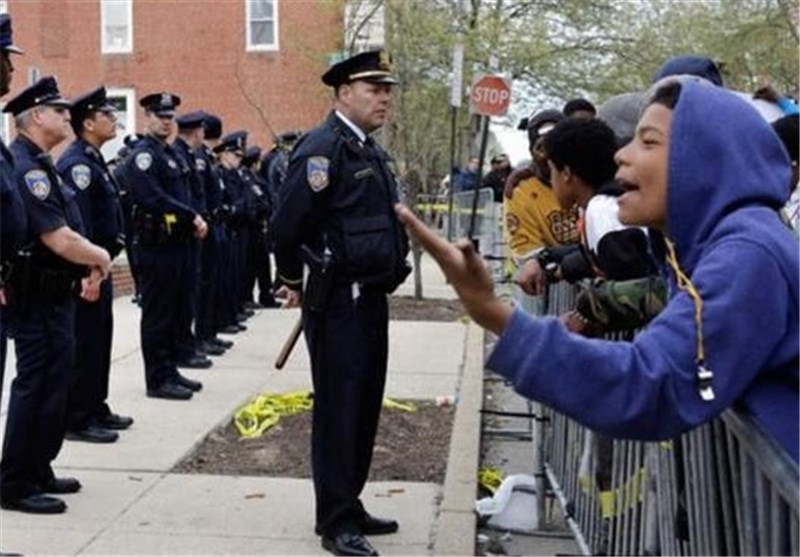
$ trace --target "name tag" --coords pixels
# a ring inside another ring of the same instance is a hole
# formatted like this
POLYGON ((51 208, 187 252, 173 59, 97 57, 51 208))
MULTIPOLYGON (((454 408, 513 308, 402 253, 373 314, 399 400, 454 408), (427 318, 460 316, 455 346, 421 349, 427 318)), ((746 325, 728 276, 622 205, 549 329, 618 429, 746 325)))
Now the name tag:
POLYGON ((373 169, 368 167, 359 171, 357 171, 354 175, 355 179, 357 180, 373 175, 374 173, 373 169))

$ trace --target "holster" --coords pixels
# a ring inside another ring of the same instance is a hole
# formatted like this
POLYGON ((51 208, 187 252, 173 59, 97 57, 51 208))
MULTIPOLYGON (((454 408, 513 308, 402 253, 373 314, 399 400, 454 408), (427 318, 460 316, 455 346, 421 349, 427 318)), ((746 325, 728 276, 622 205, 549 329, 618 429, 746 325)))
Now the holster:
POLYGON ((331 287, 333 283, 334 275, 331 258, 329 254, 325 252, 322 256, 316 255, 307 245, 302 245, 301 250, 304 262, 309 266, 310 273, 305 288, 303 296, 303 306, 307 311, 316 312, 321 312, 325 310, 331 287))
POLYGON ((191 237, 191 224, 179 219, 174 222, 168 223, 166 220, 167 215, 163 214, 153 214, 141 212, 137 212, 136 218, 134 222, 134 228, 135 238, 138 244, 144 246, 151 246, 180 244, 187 243, 191 237))
POLYGON ((8 279, 16 305, 20 313, 24 313, 32 302, 52 304, 60 304, 73 296, 77 291, 79 281, 86 273, 86 269, 78 266, 59 268, 42 267, 30 251, 21 251, 16 257, 8 279))

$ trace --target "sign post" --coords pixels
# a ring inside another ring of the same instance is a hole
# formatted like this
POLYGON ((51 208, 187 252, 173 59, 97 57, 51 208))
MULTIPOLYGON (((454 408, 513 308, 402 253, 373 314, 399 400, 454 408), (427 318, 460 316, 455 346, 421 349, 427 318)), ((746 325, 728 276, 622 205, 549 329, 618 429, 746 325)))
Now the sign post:
POLYGON ((474 242, 475 223, 476 219, 478 195, 483 174, 483 168, 488 139, 489 120, 493 116, 503 116, 508 110, 511 99, 511 85, 509 80, 497 75, 484 75, 478 77, 473 84, 470 96, 470 108, 472 113, 481 115, 483 119, 481 143, 479 155, 479 165, 475 183, 468 237, 474 242))

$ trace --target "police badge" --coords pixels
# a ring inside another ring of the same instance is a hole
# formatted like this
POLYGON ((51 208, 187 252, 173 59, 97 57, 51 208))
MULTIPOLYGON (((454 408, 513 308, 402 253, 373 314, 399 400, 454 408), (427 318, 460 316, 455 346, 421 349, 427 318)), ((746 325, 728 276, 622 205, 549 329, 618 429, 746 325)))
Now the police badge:
POLYGON ((91 170, 87 165, 79 164, 72 167, 71 174, 72 180, 76 187, 81 190, 85 190, 91 183, 91 170))
POLYGON ((310 188, 315 192, 319 192, 325 189, 329 184, 329 172, 330 160, 326 157, 318 156, 308 158, 307 165, 307 180, 310 188))
POLYGON ((153 159, 151 154, 147 152, 140 152, 135 158, 135 163, 138 168, 143 171, 147 170, 151 167, 153 159))
POLYGON ((51 189, 51 185, 47 174, 42 170, 31 170, 24 175, 24 178, 26 185, 31 193, 37 198, 43 200, 47 198, 51 189))

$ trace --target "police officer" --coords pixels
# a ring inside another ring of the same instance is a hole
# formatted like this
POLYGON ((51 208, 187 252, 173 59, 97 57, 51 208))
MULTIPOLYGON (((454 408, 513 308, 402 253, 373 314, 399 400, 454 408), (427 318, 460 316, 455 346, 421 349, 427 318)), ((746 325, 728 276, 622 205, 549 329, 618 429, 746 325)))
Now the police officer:
POLYGON ((113 163, 111 172, 117 185, 123 215, 126 258, 134 285, 133 303, 140 304, 138 252, 134 243, 133 222, 133 202, 130 190, 131 190, 127 175, 127 168, 134 146, 144 137, 137 133, 126 135, 123 141, 124 145, 120 149, 113 163))
MULTIPOLYGON (((21 247, 27 227, 27 219, 21 197, 12 179, 14 166, 12 155, 0 137, 0 209, 2 213, 0 217, 0 382, 0 396, 2 392, 7 345, 7 316, 3 308, 12 301, 6 291, 5 282, 11 269, 12 259, 21 247)), ((11 19, 8 14, 0 14, 0 98, 8 93, 14 68, 11 59, 11 54, 21 54, 22 50, 13 44, 11 19)))
POLYGON ((325 122, 302 138, 292 153, 282 199, 272 226, 280 279, 288 286, 286 306, 303 304, 303 325, 311 361, 314 396, 312 444, 312 464, 316 498, 316 530, 322 537, 322 547, 337 555, 376 555, 375 550, 365 536, 396 532, 398 522, 371 517, 359 498, 368 476, 385 383, 388 353, 388 320, 387 297, 408 276, 408 240, 392 209, 398 198, 398 184, 388 165, 389 157, 368 135, 386 123, 391 102, 391 88, 396 82, 387 57, 383 51, 369 51, 335 64, 321 77, 324 83, 334 88, 334 109, 325 122), (301 295, 304 260, 311 272, 301 295))
POLYGON ((204 189, 207 212, 211 220, 209 232, 203 242, 201 253, 201 267, 200 298, 203 302, 198 307, 196 334, 201 345, 214 346, 226 350, 232 347, 234 342, 220 338, 216 335, 224 327, 221 320, 220 299, 224 294, 221 284, 223 272, 221 262, 224 256, 223 249, 227 242, 227 233, 225 224, 227 211, 222 199, 224 185, 220 177, 215 155, 212 150, 218 143, 222 133, 222 122, 216 115, 206 113, 203 123, 204 133, 203 143, 195 152, 197 169, 204 189))
MULTIPOLYGON (((107 250, 113 260, 124 248, 123 219, 116 186, 100 150, 103 144, 116 137, 117 123, 115 106, 108 101, 105 87, 100 87, 75 99, 70 110, 70 122, 76 138, 59 159, 57 167, 63 181, 71 188, 80 211, 87 239, 107 250)), ((132 418, 112 413, 106 401, 108 396, 113 330, 113 280, 105 280, 100 287, 100 298, 94 302, 78 300, 75 321, 76 356, 75 361, 75 378, 68 405, 67 439, 99 443, 110 443, 117 440, 118 434, 114 431, 128 428, 133 422, 132 418)))
POLYGON ((272 205, 267 186, 262 177, 259 166, 261 162, 261 148, 257 146, 248 147, 242 160, 241 174, 247 189, 251 195, 248 250, 245 269, 244 290, 245 308, 251 309, 274 308, 281 306, 276 301, 272 292, 271 265, 267 240, 268 224, 272 209, 272 205), (256 284, 258 285, 258 302, 253 302, 253 291, 256 284))
MULTIPOLYGON (((220 355, 225 351, 218 347, 199 343, 192 328, 192 324, 196 321, 197 309, 199 301, 200 271, 200 252, 203 240, 193 238, 189 244, 190 271, 187 286, 191 293, 188 304, 182 308, 178 336, 178 367, 205 369, 211 367, 213 363, 206 355, 220 355)), ((178 134, 172 145, 189 187, 190 206, 208 222, 206 206, 205 191, 198 172, 195 151, 202 143, 204 136, 203 123, 206 115, 201 111, 194 111, 180 116, 176 119, 178 134)))
POLYGON ((203 218, 190 205, 189 188, 174 150, 166 141, 173 130, 175 110, 180 103, 179 96, 166 92, 147 95, 140 100, 140 104, 145 110, 147 134, 134 146, 127 168, 127 175, 135 208, 133 220, 135 240, 139 259, 142 314, 141 323, 142 350, 144 359, 147 396, 175 400, 186 400, 202 388, 202 383, 184 377, 177 369, 177 333, 183 308, 189 303, 190 292, 187 287, 191 270, 188 246, 192 236, 200 238, 206 236, 207 226, 203 218))
POLYGON ((83 229, 79 212, 70 189, 63 185, 48 152, 68 136, 69 103, 61 97, 55 78, 47 76, 22 91, 8 102, 3 110, 14 115, 18 136, 10 147, 15 159, 14 180, 23 200, 29 218, 25 241, 27 257, 18 257, 9 283, 16 301, 13 307, 12 328, 17 358, 17 375, 12 385, 0 473, 0 504, 3 508, 34 513, 60 513, 67 509, 62 500, 42 493, 72 493, 80 490, 81 484, 75 478, 56 478, 51 466, 62 445, 65 429, 67 401, 71 381, 74 352, 74 294, 79 284, 83 298, 97 300, 101 281, 107 277, 111 258, 106 250, 91 243, 81 235, 83 229))

